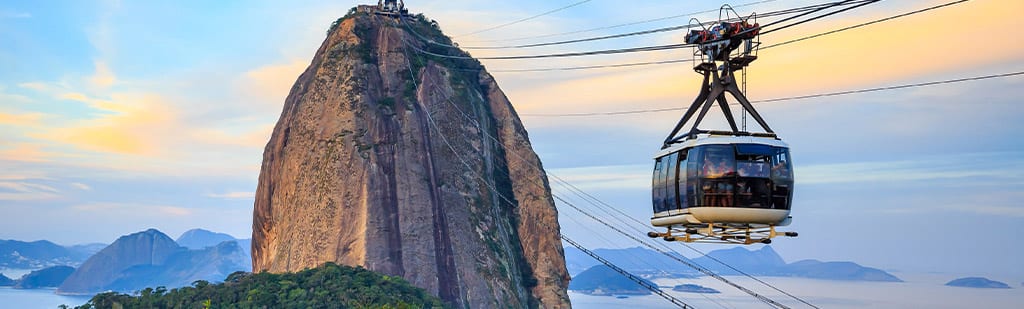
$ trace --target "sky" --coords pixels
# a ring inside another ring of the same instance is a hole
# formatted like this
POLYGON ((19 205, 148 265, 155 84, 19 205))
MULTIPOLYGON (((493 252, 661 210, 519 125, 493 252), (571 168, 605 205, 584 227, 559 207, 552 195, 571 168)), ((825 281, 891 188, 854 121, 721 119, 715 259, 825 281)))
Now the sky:
MULTIPOLYGON (((0 144, 0 239, 49 240, 62 244, 109 243, 122 235, 154 227, 174 237, 191 228, 204 228, 244 238, 251 236, 252 204, 263 150, 292 83, 309 63, 330 24, 358 2, 345 1, 7 1, 0 4, 0 144)), ((802 259, 845 260, 888 270, 999 276, 1013 282, 1024 282, 1024 248, 1016 245, 1024 227, 1024 147, 1019 101, 1024 95, 1024 76, 934 86, 760 104, 756 108, 791 148, 797 176, 791 226, 801 237, 776 240, 773 246, 788 262, 802 259)), ((642 222, 650 218, 650 159, 682 113, 678 111, 597 117, 549 117, 544 114, 599 112, 686 107, 696 94, 700 80, 689 63, 608 69, 523 73, 506 70, 667 60, 689 58, 691 49, 589 57, 483 61, 520 114, 548 174, 567 180, 642 222)), ((1024 43, 1011 32, 1024 26, 1015 13, 1024 10, 1024 2, 975 0, 936 10, 766 50, 748 69, 747 96, 757 100, 1024 71, 1024 43)), ((691 16, 703 21, 718 19, 718 13, 689 14, 718 8, 710 2, 655 0, 629 4, 622 1, 595 0, 520 23, 474 34, 469 34, 575 3, 571 1, 409 1, 407 8, 435 20, 461 46, 487 46, 543 42, 613 34, 685 24, 691 16), (685 16, 594 31, 577 31, 672 16, 685 16)), ((762 36, 760 41, 767 45, 936 5, 948 1, 886 1, 762 36)), ((474 56, 523 55, 681 43, 683 31, 530 49, 470 50, 474 56)), ((637 244, 598 226, 570 208, 560 206, 563 233, 591 248, 631 248, 637 244)), ((796 7, 818 2, 780 0, 730 3, 744 14, 796 7)), ((723 126, 720 114, 711 113, 707 126, 723 126)), ((573 198, 563 187, 553 186, 555 194, 573 198)), ((720 249, 723 245, 696 245, 702 250, 720 249)))

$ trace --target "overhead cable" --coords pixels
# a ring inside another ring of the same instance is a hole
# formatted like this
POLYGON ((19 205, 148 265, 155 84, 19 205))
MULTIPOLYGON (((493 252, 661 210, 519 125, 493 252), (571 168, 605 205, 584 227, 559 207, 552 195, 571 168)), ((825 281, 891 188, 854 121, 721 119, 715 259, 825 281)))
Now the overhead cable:
POLYGON ((477 31, 461 35, 456 37, 463 37, 470 36, 481 33, 494 30, 515 24, 523 22, 537 18, 546 15, 561 11, 570 8, 592 1, 593 0, 584 0, 572 4, 549 11, 539 14, 524 18, 511 22, 495 26, 477 31))
MULTIPOLYGON (((882 87, 826 93, 758 100, 753 100, 749 103, 765 103, 804 99, 826 97, 891 90, 920 87, 963 82, 1024 75, 1024 71, 1013 72, 980 76, 937 81, 909 84, 882 87)), ((577 113, 541 114, 533 114, 527 113, 519 114, 522 116, 537 117, 573 117, 606 116, 636 114, 651 113, 673 111, 679 111, 685 109, 681 107, 675 107, 671 108, 649 109, 603 112, 577 113)))

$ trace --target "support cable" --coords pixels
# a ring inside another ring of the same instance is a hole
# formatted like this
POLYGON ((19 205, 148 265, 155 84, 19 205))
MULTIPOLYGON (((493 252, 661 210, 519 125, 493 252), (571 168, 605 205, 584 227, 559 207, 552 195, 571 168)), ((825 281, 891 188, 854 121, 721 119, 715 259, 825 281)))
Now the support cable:
POLYGON ((552 10, 539 14, 524 18, 511 22, 495 26, 477 31, 457 36, 462 37, 470 36, 481 33, 494 30, 515 24, 523 22, 537 18, 546 15, 554 13, 570 8, 592 1, 593 0, 584 0, 575 3, 552 10))
MULTIPOLYGON (((579 249, 585 252, 590 252, 591 256, 628 278, 630 280, 658 295, 681 308, 694 308, 681 300, 663 291, 657 286, 650 285, 638 277, 629 273, 610 262, 598 256, 584 247, 575 242, 559 232, 560 237, 579 249)), ((510 205, 516 205, 501 193, 469 164, 450 143, 437 124, 428 110, 424 109, 423 112, 427 119, 429 124, 438 134, 442 141, 452 153, 476 178, 483 182, 488 189, 510 205)), ((403 44, 403 50, 406 54, 407 67, 412 67, 407 52, 404 47, 411 44, 403 44)), ((415 73, 410 70, 410 76, 415 88, 419 87, 416 82, 415 73)))
MULTIPOLYGON (((964 82, 1024 75, 1024 71, 1013 72, 980 76, 937 81, 908 84, 844 91, 816 94, 757 100, 750 101, 750 103, 765 103, 815 98, 837 96, 891 90, 921 87, 964 82)), ((678 107, 668 108, 618 111, 606 112, 576 113, 546 114, 519 114, 523 116, 536 117, 580 117, 621 115, 651 113, 683 110, 686 108, 678 107)))

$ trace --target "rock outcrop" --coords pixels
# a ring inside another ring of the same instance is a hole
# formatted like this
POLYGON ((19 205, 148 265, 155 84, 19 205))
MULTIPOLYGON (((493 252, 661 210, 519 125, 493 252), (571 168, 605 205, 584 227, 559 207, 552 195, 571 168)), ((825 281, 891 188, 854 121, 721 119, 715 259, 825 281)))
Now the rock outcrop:
POLYGON ((89 294, 100 291, 108 290, 108 286, 120 278, 122 271, 137 265, 157 265, 162 264, 174 253, 186 250, 175 243, 171 238, 159 231, 154 229, 144 231, 120 237, 113 243, 88 259, 66 279, 58 289, 57 293, 72 294, 89 294))
POLYGON ((500 307, 569 308, 566 290, 569 281, 559 237, 557 215, 544 171, 514 110, 494 80, 475 60, 426 56, 421 50, 460 57, 468 56, 458 49, 426 43, 451 44, 433 22, 421 17, 398 19, 370 14, 365 6, 336 21, 306 71, 299 76, 284 104, 283 112, 265 149, 255 200, 252 249, 254 271, 280 272, 296 271, 330 262, 361 266, 384 274, 400 276, 457 307, 487 308, 500 307))

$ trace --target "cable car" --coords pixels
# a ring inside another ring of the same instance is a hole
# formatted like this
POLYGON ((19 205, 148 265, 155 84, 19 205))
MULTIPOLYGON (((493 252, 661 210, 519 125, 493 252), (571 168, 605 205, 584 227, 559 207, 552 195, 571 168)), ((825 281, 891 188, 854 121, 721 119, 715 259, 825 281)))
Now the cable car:
MULTIPOLYGON (((661 150, 656 153, 652 182, 653 226, 666 229, 665 233, 649 232, 650 237, 661 237, 668 241, 741 243, 739 244, 771 243, 771 239, 779 235, 795 237, 797 232, 777 232, 775 227, 788 225, 792 219, 790 214, 794 183, 793 170, 788 145, 779 138, 750 103, 737 85, 735 74, 756 59, 756 35, 731 36, 725 41, 707 42, 715 45, 714 50, 698 44, 698 52, 703 54, 702 62, 693 68, 705 78, 700 93, 663 143, 661 150), (731 95, 766 132, 747 132, 745 126, 742 131, 733 117, 726 94, 731 95), (732 130, 703 130, 698 127, 709 111, 717 104, 732 130), (691 130, 683 132, 682 128, 694 118, 691 130)), ((743 20, 736 25, 742 25, 747 33, 758 33, 757 24, 743 20)))

